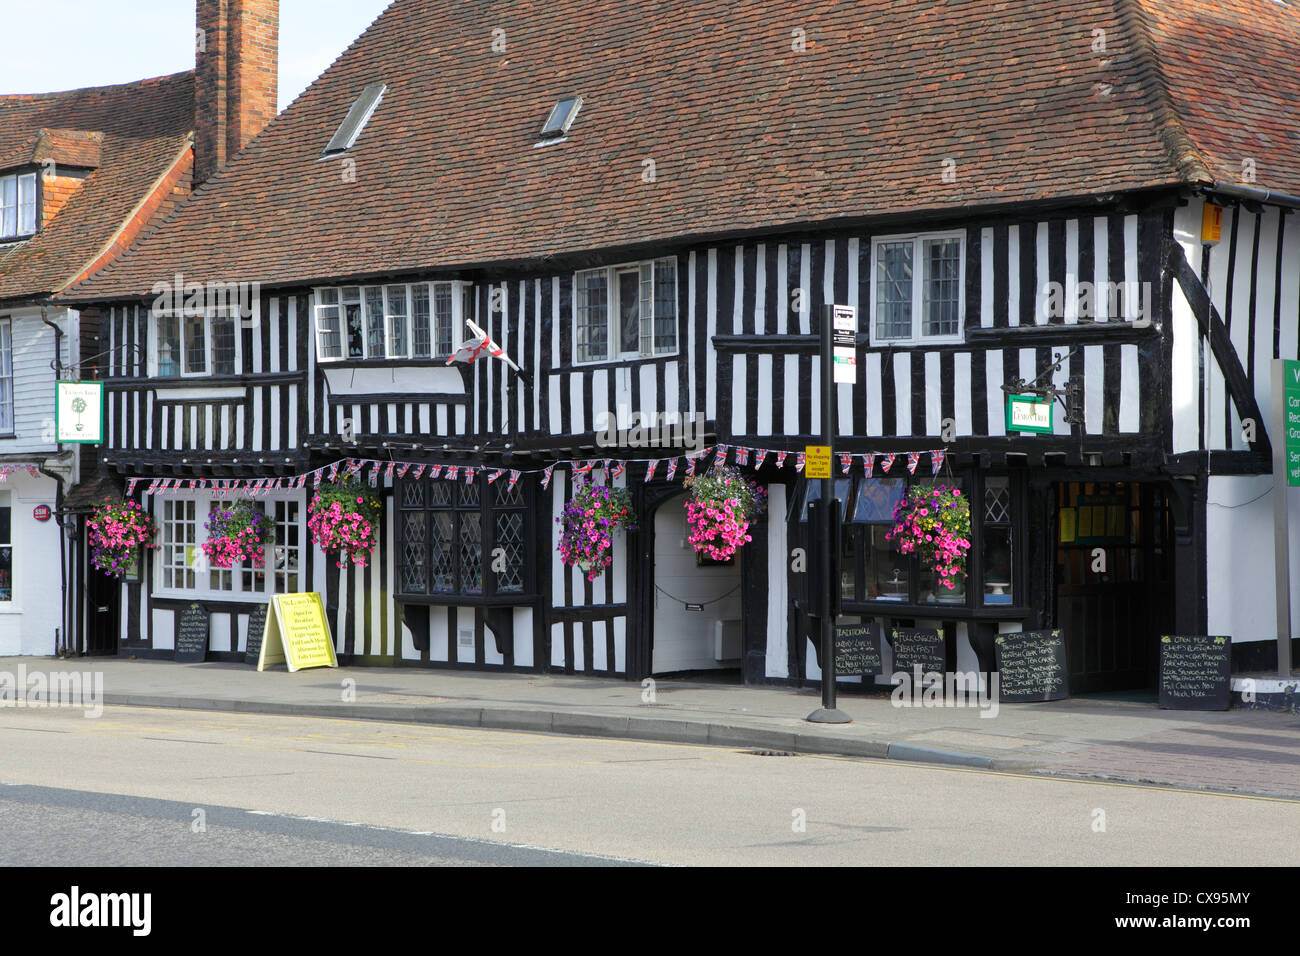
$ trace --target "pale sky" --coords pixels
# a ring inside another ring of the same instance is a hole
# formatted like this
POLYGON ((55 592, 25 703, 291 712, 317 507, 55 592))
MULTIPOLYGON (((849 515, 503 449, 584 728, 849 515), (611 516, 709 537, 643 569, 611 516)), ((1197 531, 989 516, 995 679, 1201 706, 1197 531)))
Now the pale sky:
MULTIPOLYGON (((195 0, 3 0, 5 52, 0 58, 0 93, 38 93, 114 84, 193 69, 194 63, 195 0)), ((279 106, 281 110, 306 88, 387 7, 392 0, 280 0, 279 106)))

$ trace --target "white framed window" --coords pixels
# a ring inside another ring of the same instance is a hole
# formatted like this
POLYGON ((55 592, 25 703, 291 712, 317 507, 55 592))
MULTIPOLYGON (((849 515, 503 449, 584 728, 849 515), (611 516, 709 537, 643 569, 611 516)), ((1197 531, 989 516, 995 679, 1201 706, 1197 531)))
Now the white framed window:
POLYGON ((0 241, 35 235, 37 226, 37 186, 35 173, 0 175, 0 241))
POLYGON ((243 369, 242 356, 242 337, 239 333, 240 322, 237 310, 222 308, 199 314, 156 312, 152 315, 153 330, 151 354, 152 373, 159 377, 190 377, 241 374, 243 369))
POLYGON ((873 240, 870 334, 872 345, 888 345, 953 342, 963 341, 964 290, 965 276, 964 233, 957 232, 878 237, 873 240))
POLYGON ((574 363, 585 364, 677 354, 678 297, 676 258, 665 258, 581 271, 575 274, 575 310, 574 363))
POLYGON ((267 548, 265 568, 244 567, 220 569, 209 565, 201 546, 207 537, 206 523, 214 512, 235 499, 214 499, 199 491, 189 495, 183 492, 163 498, 160 531, 162 545, 157 563, 156 585, 160 593, 169 592, 174 596, 205 597, 215 600, 238 600, 263 597, 276 593, 295 593, 302 590, 304 504, 297 498, 259 496, 256 500, 275 524, 276 543, 267 548))
POLYGON ((15 427, 14 418, 14 388, 12 353, 12 320, 7 317, 0 319, 0 435, 13 435, 15 427))
POLYGON ((461 329, 472 311, 472 285, 461 281, 317 288, 315 299, 315 317, 318 360, 322 362, 386 359, 433 359, 451 355, 462 341, 461 329))

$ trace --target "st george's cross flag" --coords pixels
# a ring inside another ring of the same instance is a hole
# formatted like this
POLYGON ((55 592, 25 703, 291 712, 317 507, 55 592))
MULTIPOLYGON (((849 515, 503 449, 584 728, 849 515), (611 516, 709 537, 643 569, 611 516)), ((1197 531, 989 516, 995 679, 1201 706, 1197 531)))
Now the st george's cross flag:
POLYGON ((471 364, 481 355, 485 353, 501 359, 518 373, 523 374, 522 369, 507 356, 502 348, 484 331, 471 320, 466 320, 466 324, 475 337, 463 343, 444 363, 448 365, 458 362, 471 364))

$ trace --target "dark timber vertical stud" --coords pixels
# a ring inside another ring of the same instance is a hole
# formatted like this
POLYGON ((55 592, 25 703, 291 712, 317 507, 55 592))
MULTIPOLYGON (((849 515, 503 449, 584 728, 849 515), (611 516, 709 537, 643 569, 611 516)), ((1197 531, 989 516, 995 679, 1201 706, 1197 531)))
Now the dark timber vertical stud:
MULTIPOLYGON (((743 629, 742 650, 742 676, 746 684, 761 682, 765 674, 767 635, 767 596, 769 588, 768 536, 769 532, 768 522, 774 519, 770 513, 750 528, 752 540, 742 551, 742 625, 743 629)), ((774 520, 785 520, 783 514, 774 520)))

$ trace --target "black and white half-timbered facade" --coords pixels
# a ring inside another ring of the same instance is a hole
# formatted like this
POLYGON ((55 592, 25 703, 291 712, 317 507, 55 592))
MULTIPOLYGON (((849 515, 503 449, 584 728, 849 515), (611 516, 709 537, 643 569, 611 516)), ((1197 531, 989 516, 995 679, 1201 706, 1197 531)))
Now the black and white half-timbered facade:
POLYGON ((945 628, 949 667, 989 671, 997 632, 1061 627, 1074 690, 1150 686, 1159 633, 1232 633, 1240 667, 1266 665, 1272 642, 1269 362, 1300 355, 1300 124, 1282 108, 1300 83, 1285 50, 1300 34, 1294 11, 1258 0, 1266 34, 1193 0, 1155 6, 1133 0, 945 6, 918 20, 901 1, 861 11, 826 2, 672 5, 587 16, 578 0, 479 7, 439 0, 397 0, 317 82, 156 233, 74 294, 104 310, 102 348, 149 358, 108 368, 108 435, 99 463, 155 515, 160 545, 121 600, 122 652, 170 655, 179 608, 200 599, 212 612, 214 654, 242 655, 250 612, 275 592, 321 591, 341 661, 433 667, 557 671, 635 678, 684 671, 739 669, 748 682, 800 683, 820 677, 805 615, 807 576, 791 556, 807 543, 807 505, 820 489, 796 465, 831 415, 843 523, 840 592, 846 619, 945 628), (733 564, 698 566, 687 539, 682 477, 724 455, 766 487, 769 505, 733 564), (953 593, 884 538, 900 494, 937 474, 972 501, 972 544, 963 585, 953 593), (384 497, 379 548, 367 566, 341 566, 312 545, 305 521, 315 479, 359 463, 384 497), (598 476, 631 492, 639 528, 616 535, 613 565, 593 581, 560 562, 557 521, 586 462, 598 476), (278 529, 274 557, 263 571, 196 567, 203 523, 230 481, 256 482, 278 529), (823 305, 855 306, 857 379, 822 409, 818 344, 823 305), (1070 396, 1048 435, 1008 431, 1006 385, 1051 382, 1070 396), (467 364, 446 360, 472 337, 470 321, 523 370, 487 355, 467 364), (1199 67, 1208 48, 1240 58, 1245 93, 1199 67), (1260 138, 1237 107, 1241 95, 1277 108, 1275 134, 1260 138), (178 307, 174 290, 202 291, 200 315, 178 307))

